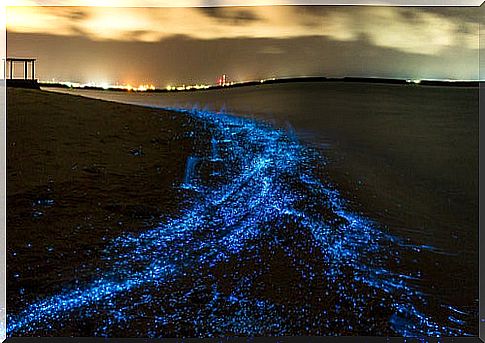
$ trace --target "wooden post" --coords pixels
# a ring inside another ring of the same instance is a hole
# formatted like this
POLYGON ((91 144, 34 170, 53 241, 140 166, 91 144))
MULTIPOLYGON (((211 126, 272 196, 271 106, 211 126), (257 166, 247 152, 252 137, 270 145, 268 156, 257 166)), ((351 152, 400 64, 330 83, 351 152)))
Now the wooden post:
POLYGON ((9 74, 10 79, 13 79, 13 62, 14 61, 10 60, 10 76, 9 74))
POLYGON ((24 80, 27 80, 28 76, 27 64, 27 60, 25 60, 24 63, 24 80))
POLYGON ((35 68, 34 70, 35 66, 35 60, 32 60, 32 72, 31 79, 34 80, 35 78, 35 68))

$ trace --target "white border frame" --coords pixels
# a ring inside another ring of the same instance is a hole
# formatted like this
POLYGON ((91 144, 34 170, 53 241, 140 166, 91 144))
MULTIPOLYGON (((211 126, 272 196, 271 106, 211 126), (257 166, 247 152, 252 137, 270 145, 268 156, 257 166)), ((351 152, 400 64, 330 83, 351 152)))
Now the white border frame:
MULTIPOLYGON (((7 189, 6 176, 6 85, 4 63, 7 53, 6 24, 7 6, 88 6, 123 7, 212 7, 235 6, 259 6, 282 5, 341 5, 378 6, 398 6, 421 7, 427 6, 460 7, 480 7, 484 1, 480 0, 378 0, 371 1, 361 0, 334 1, 325 0, 247 0, 243 2, 239 0, 180 0, 176 1, 165 0, 45 0, 7 0, 0 3, 0 58, 2 62, 0 69, 0 119, 1 123, 0 130, 1 147, 0 152, 0 280, 0 343, 6 339, 6 193, 7 189)), ((485 315, 482 311, 483 306, 479 303, 479 337, 483 337, 485 333, 485 315)), ((479 272, 483 267, 481 260, 482 254, 480 254, 479 272)), ((480 297, 482 293, 482 284, 480 281, 479 291, 480 297)), ((484 236, 479 236, 480 242, 484 236)), ((478 76, 480 81, 480 71, 478 76)))

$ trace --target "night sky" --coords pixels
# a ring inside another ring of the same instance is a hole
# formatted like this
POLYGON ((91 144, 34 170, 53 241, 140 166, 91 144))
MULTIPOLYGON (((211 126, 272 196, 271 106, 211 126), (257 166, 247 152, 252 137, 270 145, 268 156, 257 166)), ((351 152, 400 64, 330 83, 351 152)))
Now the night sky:
POLYGON ((7 12, 7 55, 14 57, 34 56, 38 58, 37 79, 104 84, 152 84, 158 87, 177 84, 215 83, 220 74, 226 73, 230 81, 256 80, 265 78, 315 75, 383 77, 421 79, 450 79, 479 80, 479 22, 484 21, 483 8, 463 7, 454 8, 347 6, 267 6, 263 7, 176 8, 44 7, 8 7, 7 12))

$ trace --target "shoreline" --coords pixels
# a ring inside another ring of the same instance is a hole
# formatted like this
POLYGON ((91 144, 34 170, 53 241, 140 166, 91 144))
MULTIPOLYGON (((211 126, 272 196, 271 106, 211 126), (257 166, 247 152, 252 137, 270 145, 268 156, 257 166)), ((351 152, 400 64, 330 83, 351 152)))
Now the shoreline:
POLYGON ((57 281, 77 280, 87 282, 95 276, 90 269, 94 268, 107 269, 110 264, 99 260, 104 243, 126 232, 136 232, 157 225, 163 217, 177 214, 184 208, 185 194, 173 185, 182 182, 187 157, 196 150, 196 146, 209 143, 202 133, 196 137, 191 137, 188 132, 201 129, 197 122, 176 113, 139 106, 42 91, 8 88, 7 143, 7 224, 9 228, 7 256, 9 261, 7 275, 9 293, 8 309, 19 309, 42 294, 60 291, 62 287, 57 281))
MULTIPOLYGON (((9 241, 9 256, 19 270, 9 268, 10 289, 21 290, 20 299, 14 294, 8 298, 22 300, 16 304, 33 304, 43 309, 30 319, 23 311, 14 316, 9 331, 44 332, 35 323, 55 318, 69 323, 67 327, 58 327, 56 332, 75 332, 79 335, 91 335, 97 324, 96 319, 65 319, 71 310, 82 311, 89 318, 101 316, 91 308, 117 297, 117 301, 131 301, 116 296, 120 292, 132 292, 132 287, 166 285, 183 293, 185 285, 192 289, 202 279, 200 299, 210 299, 214 296, 204 283, 219 287, 219 296, 234 303, 233 289, 238 289, 242 299, 233 306, 245 306, 263 321, 262 328, 273 325, 274 312, 258 312, 259 303, 268 303, 269 309, 283 305, 286 320, 292 320, 291 307, 309 303, 313 314, 334 310, 310 290, 324 288, 331 292, 330 300, 338 305, 343 292, 355 299, 364 312, 371 305, 379 333, 407 332, 422 315, 413 305, 415 288, 406 284, 405 277, 382 271, 377 253, 382 249, 429 249, 422 246, 402 245, 344 206, 345 202, 334 188, 326 184, 317 157, 283 132, 249 119, 200 111, 181 110, 176 112, 46 92, 10 90, 9 110, 8 165, 9 188, 19 192, 7 194, 10 224, 19 229, 9 241), (227 278, 241 273, 250 280, 254 274, 267 282, 253 280, 250 292, 227 278), (324 280, 341 282, 350 286, 344 290, 330 286, 324 280), (38 295, 42 282, 48 283, 43 292, 54 296, 46 298, 38 295), (385 298, 384 305, 368 295, 373 292, 385 298), (40 131, 42 137, 29 137, 32 127, 40 131), (172 285, 166 278, 182 279, 182 284, 172 285), (402 319, 393 306, 397 306, 408 315, 402 319), (45 265, 32 264, 33 260, 51 260, 45 265), (195 175, 189 161, 198 160, 195 175), (311 285, 302 289, 296 286, 305 280, 311 285), (79 269, 70 270, 66 263, 81 265, 79 269), (24 178, 31 171, 38 174, 34 179, 24 178), (402 293, 399 299, 393 299, 393 292, 402 293), (31 210, 30 219, 20 220, 31 210), (30 120, 32 126, 30 131, 24 127, 30 120), (66 235, 62 241, 56 237, 59 233, 66 235), (305 271, 304 265, 312 265, 311 271, 305 271), (81 160, 72 164, 73 157, 81 160)), ((316 335, 333 324, 320 317, 321 323, 314 328, 316 335)), ((162 304, 170 294, 154 290, 162 304)), ((418 333, 433 330, 434 324, 418 327, 418 333)), ((361 325, 358 318, 348 312, 350 322, 361 325)), ((443 327, 444 333, 456 333, 453 329, 443 327)), ((136 299, 145 295, 134 290, 136 299)), ((182 305, 186 298, 176 298, 182 305)), ((23 308, 9 303, 9 308, 23 308)))
POLYGON ((270 79, 240 82, 230 85, 209 85, 205 88, 196 88, 189 86, 190 88, 178 90, 158 89, 160 88, 148 89, 141 91, 112 87, 86 86, 81 86, 77 87, 71 86, 61 83, 54 83, 40 82, 38 86, 46 88, 59 88, 72 89, 126 92, 167 93, 192 92, 197 92, 246 87, 276 84, 319 82, 326 83, 360 83, 377 84, 417 86, 440 87, 454 87, 477 88, 485 82, 481 80, 473 81, 454 81, 432 80, 411 80, 401 79, 354 77, 318 77, 304 77, 288 78, 270 79))

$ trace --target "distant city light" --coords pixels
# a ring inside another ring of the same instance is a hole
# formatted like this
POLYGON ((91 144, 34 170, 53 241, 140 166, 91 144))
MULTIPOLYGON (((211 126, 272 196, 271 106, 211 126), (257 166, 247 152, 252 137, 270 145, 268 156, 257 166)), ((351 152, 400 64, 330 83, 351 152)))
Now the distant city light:
POLYGON ((225 86, 227 83, 227 76, 226 74, 222 74, 222 75, 218 80, 218 85, 221 86, 225 86))
POLYGON ((185 85, 185 84, 181 86, 174 86, 168 85, 166 88, 166 90, 171 91, 180 91, 196 89, 207 89, 213 86, 210 85, 202 84, 189 85, 185 85))
MULTIPOLYGON (((83 83, 64 81, 60 81, 54 79, 47 81, 40 81, 41 84, 46 84, 63 85, 72 88, 100 88, 108 90, 111 89, 117 89, 136 92, 153 91, 158 89, 152 84, 142 84, 138 86, 133 86, 130 84, 110 84, 106 82, 98 83, 92 81, 88 83, 83 83)), ((225 87, 255 82, 259 82, 263 83, 270 80, 276 80, 275 76, 267 79, 256 80, 236 81, 229 81, 228 74, 221 74, 214 84, 208 84, 200 83, 188 85, 187 84, 177 85, 169 84, 163 89, 167 91, 178 91, 197 90, 208 89, 216 87, 225 87)))
POLYGON ((166 85, 165 88, 157 88, 152 84, 141 84, 138 86, 134 86, 128 83, 124 84, 110 84, 106 82, 99 83, 95 82, 84 83, 61 81, 54 79, 47 81, 40 81, 41 84, 61 85, 73 88, 98 88, 110 90, 116 89, 130 91, 139 92, 160 90, 171 91, 169 92, 176 91, 199 90, 247 84, 255 82, 263 83, 272 80, 276 80, 275 77, 259 80, 229 81, 229 78, 227 74, 220 74, 215 83, 211 84, 205 84, 203 83, 175 85, 171 84, 166 85))
POLYGON ((113 85, 106 82, 100 83, 93 82, 83 83, 64 81, 55 81, 55 78, 50 81, 43 81, 39 83, 44 84, 57 84, 66 86, 72 88, 90 88, 92 87, 106 89, 104 90, 113 89, 120 89, 129 91, 144 92, 142 91, 154 90, 157 88, 152 84, 142 84, 136 87, 129 84, 115 84, 113 85))
POLYGON ((267 81, 273 81, 277 79, 274 77, 271 78, 266 79, 262 79, 261 78, 260 83, 263 83, 267 81))
MULTIPOLYGON (((40 84, 56 86, 57 85, 62 85, 71 88, 92 88, 110 90, 121 90, 137 92, 156 91, 170 91, 168 92, 178 91, 201 90, 226 87, 257 84, 272 83, 277 80, 288 80, 303 79, 311 76, 297 76, 276 78, 276 77, 238 81, 229 81, 227 74, 221 74, 213 84, 195 83, 197 84, 182 84, 177 85, 169 84, 164 88, 157 88, 152 84, 141 84, 137 86, 134 86, 128 83, 124 84, 119 84, 117 83, 113 85, 106 82, 99 83, 95 82, 84 83, 65 81, 61 81, 54 79, 46 81, 39 81, 40 84)), ((396 79, 409 84, 425 84, 430 81, 447 82, 473 82, 473 80, 428 79, 424 80, 418 79, 396 79)), ((340 78, 334 78, 338 80, 340 78)))

